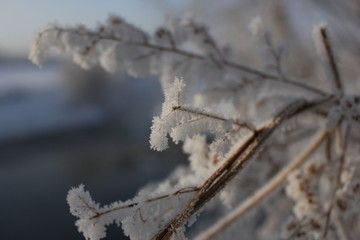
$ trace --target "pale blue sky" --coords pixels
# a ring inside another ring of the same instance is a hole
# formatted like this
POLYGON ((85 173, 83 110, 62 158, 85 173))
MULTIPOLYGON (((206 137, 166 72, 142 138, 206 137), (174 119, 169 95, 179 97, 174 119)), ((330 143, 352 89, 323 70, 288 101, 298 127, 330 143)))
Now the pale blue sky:
POLYGON ((81 22, 89 26, 94 26, 97 22, 105 20, 109 13, 120 15, 130 22, 144 29, 152 31, 154 28, 162 23, 166 14, 174 14, 166 11, 170 9, 175 10, 181 8, 181 0, 173 0, 171 1, 161 0, 69 0, 0 0, 0 27, 1 31, 0 38, 0 53, 11 54, 20 54, 26 52, 30 44, 32 38, 38 31, 47 26, 48 23, 57 22, 64 24, 75 24, 81 22), (166 1, 166 7, 163 5, 166 1))

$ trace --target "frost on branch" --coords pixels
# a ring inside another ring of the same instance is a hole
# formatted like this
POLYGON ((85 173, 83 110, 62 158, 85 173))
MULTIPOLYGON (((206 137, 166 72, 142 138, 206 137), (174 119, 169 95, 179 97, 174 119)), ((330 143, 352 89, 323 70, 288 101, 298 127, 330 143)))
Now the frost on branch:
POLYGON ((152 189, 150 194, 149 189, 142 190, 134 199, 123 202, 117 202, 101 207, 93 201, 88 191, 84 191, 84 185, 71 189, 68 194, 67 201, 70 207, 70 212, 75 216, 79 218, 76 222, 79 232, 83 233, 85 238, 89 240, 98 240, 106 237, 106 226, 115 223, 119 226, 121 225, 126 235, 132 239, 147 240, 158 231, 166 224, 167 220, 172 218, 181 211, 192 196, 194 192, 194 188, 183 188, 171 194, 167 193, 169 189, 164 193, 166 182, 163 186, 156 189, 152 189))
POLYGON ((81 25, 69 28, 61 26, 57 24, 51 25, 46 29, 39 33, 33 41, 30 50, 29 59, 38 65, 42 65, 51 51, 54 50, 59 53, 72 53, 74 61, 84 69, 88 69, 99 63, 106 71, 114 72, 125 64, 129 72, 135 73, 149 72, 149 64, 142 61, 135 69, 132 64, 135 58, 143 58, 146 60, 146 55, 151 52, 147 49, 143 49, 139 47, 123 45, 129 42, 146 42, 148 37, 146 33, 118 17, 110 16, 105 25, 99 25, 97 30, 91 30, 81 25))
MULTIPOLYGON (((211 70, 214 64, 219 65, 218 61, 222 58, 222 54, 215 41, 210 35, 206 27, 198 24, 188 18, 183 20, 177 19, 168 19, 166 26, 158 29, 152 37, 142 30, 128 23, 122 18, 115 16, 110 16, 105 24, 101 24, 94 30, 87 28, 82 25, 71 27, 62 26, 58 24, 54 24, 37 34, 32 43, 30 48, 29 59, 34 63, 41 66, 52 50, 58 53, 69 53, 73 55, 73 61, 85 69, 89 69, 98 64, 102 66, 105 70, 112 73, 119 70, 125 70, 131 75, 135 77, 151 73, 160 74, 170 70, 172 72, 188 67, 186 63, 188 59, 194 57, 202 62, 207 62, 203 58, 185 50, 184 46, 189 42, 201 52, 208 56, 211 56, 211 66, 207 69, 211 70)), ((169 79, 164 79, 165 85, 169 79)), ((203 63, 197 64, 201 67, 203 63)))
MULTIPOLYGON (((133 199, 104 206, 95 203, 82 185, 69 191, 68 200, 72 214, 79 218, 75 224, 87 239, 98 240, 106 236, 106 225, 116 222, 131 239, 145 239, 164 240, 185 238, 185 228, 193 224, 201 212, 210 208, 214 216, 205 220, 219 219, 226 227, 212 228, 212 237, 232 239, 236 236, 246 239, 281 239, 280 226, 285 226, 283 237, 287 239, 338 239, 343 233, 359 234, 360 219, 356 205, 360 199, 359 170, 359 152, 354 152, 359 135, 357 130, 360 121, 359 96, 347 94, 345 87, 345 77, 341 75, 334 57, 335 48, 329 40, 325 24, 315 28, 317 43, 330 71, 327 86, 316 74, 308 79, 297 79, 289 75, 281 47, 273 44, 270 32, 265 27, 260 17, 256 17, 248 26, 258 41, 254 41, 257 49, 263 47, 267 56, 260 58, 264 68, 246 66, 238 62, 233 46, 225 47, 220 46, 207 27, 198 23, 191 18, 170 19, 153 34, 148 34, 119 17, 110 16, 107 22, 94 30, 83 26, 65 27, 55 24, 39 33, 32 44, 29 59, 41 66, 50 51, 70 53, 77 64, 86 69, 99 65, 109 72, 124 71, 133 76, 157 74, 165 97, 160 116, 154 117, 150 138, 151 148, 160 151, 169 147, 169 138, 176 143, 183 142, 183 151, 188 154, 189 164, 175 169, 165 181, 145 187, 133 199), (307 145, 312 134, 319 128, 324 129, 319 139, 307 145), (245 221, 240 216, 250 211, 251 217, 245 221), (287 178, 287 185, 282 184, 287 178)), ((204 231, 206 224, 197 229, 204 231)))
POLYGON ((126 202, 124 203, 120 202, 116 202, 110 205, 107 205, 103 207, 100 207, 99 204, 94 202, 91 197, 89 192, 84 190, 84 185, 80 185, 80 186, 76 188, 72 188, 69 192, 67 197, 67 201, 70 207, 70 212, 75 216, 79 218, 76 222, 79 232, 82 232, 85 238, 91 240, 98 240, 104 238, 106 235, 106 226, 115 222, 118 226, 120 223, 125 217, 131 213, 129 208, 122 209, 120 208, 128 203, 126 202), (118 208, 122 211, 111 211, 111 209, 116 209, 118 208))
POLYGON ((168 87, 165 91, 165 100, 162 106, 162 111, 160 117, 155 117, 153 121, 153 125, 151 128, 150 143, 152 148, 156 150, 161 151, 168 148, 168 142, 167 135, 173 127, 173 123, 172 122, 178 120, 171 116, 174 110, 174 108, 178 107, 182 105, 184 100, 183 92, 185 85, 183 79, 175 78, 174 83, 168 87))
MULTIPOLYGON (((215 135, 214 145, 211 148, 220 148, 221 143, 232 143, 237 141, 241 135, 239 133, 241 128, 245 128, 248 130, 252 130, 251 126, 244 122, 241 122, 235 119, 227 118, 214 114, 207 110, 199 109, 193 107, 189 105, 184 104, 184 89, 185 85, 183 79, 175 78, 175 82, 165 89, 165 100, 162 106, 162 111, 160 116, 154 118, 150 138, 151 147, 156 150, 161 151, 168 147, 168 139, 167 135, 170 135, 174 142, 184 141, 187 137, 191 137, 197 134, 206 133, 211 133, 215 135)), ((225 153, 222 151, 216 151, 220 153, 225 153)))

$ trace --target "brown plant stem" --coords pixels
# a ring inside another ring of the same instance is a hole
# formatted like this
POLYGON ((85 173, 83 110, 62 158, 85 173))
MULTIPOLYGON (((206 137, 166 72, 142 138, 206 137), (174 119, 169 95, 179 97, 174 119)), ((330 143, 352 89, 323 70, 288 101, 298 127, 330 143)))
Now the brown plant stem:
POLYGON ((342 82, 341 78, 335 59, 334 54, 329 38, 326 27, 322 25, 319 29, 319 30, 323 45, 330 68, 331 71, 333 76, 334 84, 336 88, 340 93, 342 96, 344 93, 344 91, 342 82))

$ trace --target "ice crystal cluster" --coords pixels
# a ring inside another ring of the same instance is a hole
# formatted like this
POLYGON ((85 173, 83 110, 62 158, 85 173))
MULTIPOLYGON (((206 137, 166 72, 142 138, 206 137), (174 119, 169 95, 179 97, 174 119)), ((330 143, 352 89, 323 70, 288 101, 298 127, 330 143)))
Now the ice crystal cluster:
POLYGON ((168 19, 167 23, 153 34, 149 34, 116 16, 110 16, 107 22, 92 30, 84 26, 65 27, 57 24, 51 25, 36 36, 32 44, 29 58, 36 64, 41 65, 51 51, 71 54, 75 63, 86 69, 99 65, 111 73, 124 71, 133 76, 158 75, 165 98, 160 116, 154 116, 149 145, 153 150, 162 151, 169 147, 168 141, 183 144, 183 151, 188 155, 189 163, 187 167, 179 167, 162 182, 145 187, 133 199, 102 206, 95 202, 83 185, 70 189, 67 198, 71 213, 77 217, 76 226, 86 239, 97 240, 106 237, 106 226, 115 222, 132 239, 261 239, 354 239, 360 235, 360 207, 359 133, 358 128, 360 116, 359 95, 347 93, 346 88, 357 86, 350 80, 344 78, 335 57, 336 49, 332 43, 327 26, 323 24, 314 27, 316 46, 320 48, 318 61, 328 73, 325 81, 316 75, 309 81, 290 77, 291 73, 285 69, 281 48, 273 42, 271 32, 266 29, 260 17, 256 17, 249 25, 249 34, 253 34, 255 44, 263 44, 271 61, 271 68, 250 67, 238 61, 230 46, 220 46, 207 27, 188 17, 181 19, 168 19))

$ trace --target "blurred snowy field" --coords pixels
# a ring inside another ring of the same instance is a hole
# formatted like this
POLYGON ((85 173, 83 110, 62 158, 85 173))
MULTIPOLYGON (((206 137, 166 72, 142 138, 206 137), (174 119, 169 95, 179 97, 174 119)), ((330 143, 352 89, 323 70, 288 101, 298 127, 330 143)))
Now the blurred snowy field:
POLYGON ((31 65, 29 66, 24 64, 21 68, 9 65, 0 66, 0 142, 4 142, 12 140, 18 140, 67 130, 91 127, 101 124, 104 120, 105 113, 100 109, 88 104, 84 104, 74 107, 69 105, 67 93, 61 86, 61 81, 58 67, 39 69, 31 65))
MULTIPOLYGON (((44 68, 39 68, 26 62, 0 62, 0 187, 1 191, 0 208, 4 220, 0 226, 0 239, 83 239, 74 225, 75 218, 70 214, 66 201, 66 195, 70 187, 84 183, 90 191, 96 194, 94 197, 98 202, 107 203, 120 199, 125 200, 133 196, 139 188, 150 181, 161 180, 179 164, 183 158, 178 147, 163 154, 150 150, 148 141, 151 119, 162 99, 160 88, 154 79, 117 79, 124 77, 112 76, 110 80, 105 77, 100 81, 108 81, 101 94, 96 91, 91 96, 98 94, 100 97, 84 97, 82 89, 90 86, 67 86, 72 79, 64 81, 65 77, 72 76, 80 81, 82 77, 95 76, 92 72, 81 75, 80 70, 64 69, 64 66, 53 63, 44 68)), ((121 239, 121 229, 110 228, 109 239, 121 239)), ((86 83, 90 79, 84 79, 86 83)), ((100 73, 99 78, 103 77, 100 73)))

